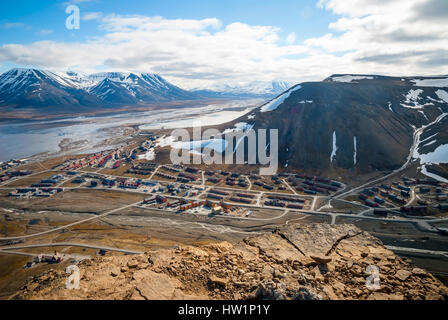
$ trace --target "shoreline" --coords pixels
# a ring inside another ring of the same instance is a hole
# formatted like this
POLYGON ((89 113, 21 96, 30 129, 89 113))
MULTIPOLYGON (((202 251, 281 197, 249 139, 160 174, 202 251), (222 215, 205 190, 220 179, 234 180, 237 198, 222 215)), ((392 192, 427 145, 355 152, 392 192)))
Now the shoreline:
MULTIPOLYGON (((141 126, 153 124, 157 126, 163 126, 163 123, 171 124, 174 122, 179 121, 179 117, 185 121, 192 121, 192 115, 197 117, 203 114, 216 114, 220 112, 243 111, 256 107, 255 100, 228 100, 220 101, 221 105, 207 104, 203 102, 197 107, 171 108, 160 109, 162 115, 150 122, 148 121, 153 117, 150 113, 156 110, 148 110, 133 112, 123 112, 106 115, 86 116, 77 116, 48 119, 35 119, 11 121, 10 120, 0 121, 0 127, 8 130, 7 126, 28 126, 27 130, 36 130, 38 134, 50 134, 51 140, 58 140, 49 142, 54 146, 46 148, 51 150, 34 153, 24 153, 18 156, 11 154, 6 157, 1 161, 7 161, 20 158, 35 159, 53 157, 65 154, 71 152, 78 154, 85 151, 94 150, 100 151, 105 149, 98 149, 100 148, 117 145, 108 143, 111 140, 116 140, 117 135, 116 131, 124 131, 119 133, 119 138, 123 138, 126 135, 132 138, 132 134, 126 133, 126 128, 133 129, 137 134, 141 126), (72 126, 76 130, 76 126, 81 127, 75 135, 61 135, 56 131, 68 131, 72 126), (95 129, 90 132, 90 136, 86 136, 82 126, 91 126, 95 129), (60 148, 60 144, 65 139, 72 139, 73 141, 62 149, 60 148), (73 145, 79 144, 81 141, 88 141, 85 148, 73 148, 73 145), (181 113, 178 118, 171 114, 166 114, 168 111, 173 109, 181 113), (186 110, 184 115, 181 110, 186 110), (63 139, 58 139, 58 135, 63 139), (236 102, 237 106, 233 106, 236 102)), ((28 132, 25 131, 16 133, 26 136, 36 132, 28 132)), ((229 119, 222 118, 221 122, 225 123, 229 119)), ((12 137, 15 133, 10 134, 12 137)), ((5 141, 6 145, 9 143, 5 141)))

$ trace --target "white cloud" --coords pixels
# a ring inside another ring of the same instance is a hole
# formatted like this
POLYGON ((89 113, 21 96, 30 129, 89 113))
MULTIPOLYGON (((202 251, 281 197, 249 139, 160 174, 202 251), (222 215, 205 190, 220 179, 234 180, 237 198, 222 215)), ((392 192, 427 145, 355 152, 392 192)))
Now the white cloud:
POLYGON ((210 27, 216 29, 222 25, 219 20, 215 18, 203 19, 204 20, 182 19, 169 20, 158 16, 154 17, 150 17, 139 15, 118 15, 112 14, 106 16, 102 21, 101 28, 109 32, 132 32, 134 31, 145 32, 165 30, 194 31, 202 31, 210 27))
POLYGON ((28 25, 20 22, 7 22, 2 24, 1 27, 5 29, 9 29, 22 28, 28 29, 32 28, 28 25))
POLYGON ((101 12, 87 12, 82 15, 81 19, 85 21, 97 20, 101 18, 103 15, 103 13, 101 12))
POLYGON ((53 30, 47 29, 43 29, 39 31, 39 34, 44 35, 48 35, 53 33, 55 31, 53 30))
POLYGON ((128 16, 109 15, 102 18, 100 28, 107 33, 101 38, 83 43, 67 43, 51 41, 36 42, 28 45, 16 44, 8 44, 0 47, 0 61, 13 61, 19 64, 36 66, 57 70, 78 67, 79 71, 92 72, 104 66, 111 70, 123 70, 146 72, 156 72, 185 87, 208 87, 220 84, 222 81, 243 83, 255 80, 267 81, 278 79, 297 81, 301 70, 296 62, 287 56, 305 53, 308 49, 303 46, 291 45, 281 46, 283 41, 279 35, 280 29, 268 26, 252 26, 241 23, 234 23, 223 26, 219 20, 214 18, 199 20, 171 20, 160 17, 128 16), (292 68, 298 72, 287 78, 283 71, 292 68))
MULTIPOLYGON (((448 50, 448 32, 441 21, 434 19, 426 19, 423 14, 425 8, 430 7, 441 0, 320 0, 317 5, 336 14, 343 15, 340 19, 330 24, 329 28, 335 32, 317 38, 309 39, 305 42, 307 46, 341 56, 341 61, 345 59, 351 60, 359 73, 379 73, 400 75, 423 74, 436 74, 447 73, 448 69, 447 63, 441 63, 448 50)), ((448 8, 445 1, 445 6, 439 5, 448 12, 448 8)))
POLYGON ((198 20, 190 19, 169 19, 136 15, 121 16, 113 14, 100 17, 100 28, 105 36, 81 43, 68 43, 52 41, 37 42, 25 45, 19 44, 6 44, 0 47, 0 63, 8 61, 18 64, 57 69, 73 68, 86 73, 105 69, 121 71, 155 72, 186 88, 201 87, 213 88, 226 83, 245 83, 256 80, 269 81, 274 79, 295 82, 321 79, 335 73, 367 73, 400 75, 431 74, 448 74, 448 35, 441 11, 444 7, 442 0, 320 0, 318 6, 340 16, 337 20, 329 25, 330 33, 296 44, 296 33, 289 34, 286 39, 281 34, 282 30, 273 26, 256 26, 236 22, 225 25, 216 18, 198 20), (427 6, 439 2, 438 11, 427 6), (429 19, 430 15, 438 15, 439 19, 429 19))
POLYGON ((293 44, 296 40, 296 34, 293 32, 288 35, 286 40, 288 44, 293 44))
POLYGON ((64 2, 63 5, 66 5, 79 4, 91 2, 96 2, 99 0, 71 0, 64 2))

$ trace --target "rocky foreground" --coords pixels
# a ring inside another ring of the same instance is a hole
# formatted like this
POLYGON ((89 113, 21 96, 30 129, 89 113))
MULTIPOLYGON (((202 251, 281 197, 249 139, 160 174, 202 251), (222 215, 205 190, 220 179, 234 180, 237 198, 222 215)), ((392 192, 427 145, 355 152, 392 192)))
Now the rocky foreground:
POLYGON ((393 300, 411 299, 436 300, 448 298, 448 289, 435 277, 403 260, 384 247, 381 241, 351 225, 312 224, 286 227, 271 233, 249 238, 238 244, 221 243, 199 247, 186 247, 158 250, 138 256, 121 256, 99 257, 79 263, 81 277, 79 290, 69 290, 64 287, 68 276, 61 271, 52 271, 32 279, 12 299, 150 299, 299 299, 311 300, 324 299, 370 299, 393 300), (365 270, 371 265, 379 267, 380 288, 376 291, 365 286, 370 274, 365 270))

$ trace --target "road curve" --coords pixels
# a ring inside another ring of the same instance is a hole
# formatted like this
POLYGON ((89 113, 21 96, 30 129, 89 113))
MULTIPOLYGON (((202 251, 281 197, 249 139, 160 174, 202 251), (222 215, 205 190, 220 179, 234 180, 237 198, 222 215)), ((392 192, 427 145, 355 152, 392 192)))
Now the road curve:
POLYGON ((448 115, 447 113, 443 113, 432 122, 415 130, 413 136, 413 143, 410 150, 408 157, 405 163, 401 167, 382 177, 369 181, 366 183, 341 194, 331 197, 330 201, 334 199, 339 199, 351 194, 364 188, 372 184, 375 184, 381 182, 402 171, 406 169, 412 161, 414 153, 420 142, 420 137, 424 130, 439 122, 448 115))
POLYGON ((93 217, 74 222, 70 224, 55 228, 41 232, 33 234, 20 236, 10 237, 0 238, 0 241, 6 241, 17 240, 26 239, 43 235, 63 230, 64 229, 77 225, 97 219, 101 218, 116 212, 132 207, 140 203, 141 201, 138 202, 118 208, 109 211, 100 215, 97 215, 93 217))
POLYGON ((136 255, 141 254, 144 252, 123 249, 104 246, 98 245, 93 245, 78 243, 73 243, 70 242, 66 243, 53 243, 39 244, 19 246, 1 247, 0 252, 5 251, 14 250, 12 251, 23 249, 35 248, 50 247, 78 247, 92 249, 104 250, 108 251, 119 252, 127 254, 134 254, 136 255))
POLYGON ((444 251, 439 251, 422 249, 405 247, 386 246, 386 248, 392 251, 410 253, 428 254, 432 255, 443 256, 447 258, 448 258, 448 252, 444 251))

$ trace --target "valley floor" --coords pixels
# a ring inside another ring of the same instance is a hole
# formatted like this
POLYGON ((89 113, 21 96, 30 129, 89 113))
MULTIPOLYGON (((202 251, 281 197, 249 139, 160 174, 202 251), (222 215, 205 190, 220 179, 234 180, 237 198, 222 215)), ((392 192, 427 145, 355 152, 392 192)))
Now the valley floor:
POLYGON ((351 223, 381 239, 388 248, 400 255, 411 259, 414 264, 433 273, 446 283, 448 266, 448 239, 447 235, 448 215, 442 208, 443 196, 448 193, 447 184, 433 184, 416 170, 417 164, 410 160, 401 168, 393 172, 362 176, 348 182, 325 178, 309 177, 294 173, 283 172, 276 180, 255 176, 251 170, 240 170, 239 166, 226 174, 225 168, 197 166, 193 168, 168 166, 159 161, 164 149, 153 160, 141 159, 154 144, 144 135, 136 135, 119 148, 96 154, 64 155, 54 158, 38 160, 14 167, 14 170, 30 171, 26 175, 12 178, 0 183, 0 289, 0 298, 6 299, 19 290, 30 276, 52 269, 62 270, 69 263, 74 263, 103 254, 111 255, 136 254, 162 248, 173 248, 184 245, 202 245, 225 241, 236 244, 246 238, 275 232, 279 227, 307 225, 316 222, 334 226, 351 223), (54 251, 63 256, 63 264, 30 264, 30 268, 22 267, 41 254, 52 255, 54 251), (58 179, 50 188, 53 193, 47 193, 45 187, 32 187, 54 178, 58 179), (406 212, 418 206, 426 202, 425 213, 406 212), (310 193, 309 185, 322 185, 326 190, 310 193), (38 195, 30 195, 34 192, 26 190, 38 188, 38 195), (404 189, 407 196, 402 200, 404 189), (386 210, 379 214, 378 209, 386 210), (148 169, 148 163, 154 165, 148 169))

